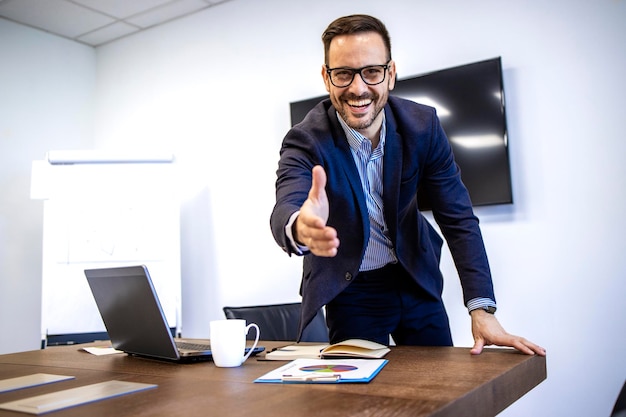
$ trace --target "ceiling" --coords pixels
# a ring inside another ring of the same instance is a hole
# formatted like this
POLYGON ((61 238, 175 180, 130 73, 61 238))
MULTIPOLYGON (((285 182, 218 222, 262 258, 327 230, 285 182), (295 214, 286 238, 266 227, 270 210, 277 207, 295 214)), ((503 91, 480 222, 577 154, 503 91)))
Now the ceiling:
POLYGON ((112 41, 199 11, 230 0, 0 0, 0 17, 15 22, 67 38, 94 47, 102 45, 112 41))

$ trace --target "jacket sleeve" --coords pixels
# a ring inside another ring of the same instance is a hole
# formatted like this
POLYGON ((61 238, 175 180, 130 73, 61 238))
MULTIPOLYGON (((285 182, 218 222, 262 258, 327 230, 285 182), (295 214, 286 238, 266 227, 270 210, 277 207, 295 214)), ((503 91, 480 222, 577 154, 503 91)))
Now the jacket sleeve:
MULTIPOLYGON (((407 140, 405 153, 409 155, 418 155, 418 180, 417 188, 409 191, 426 193, 431 204, 433 216, 447 242, 462 284, 465 304, 475 298, 489 298, 495 301, 490 269, 479 225, 479 219, 474 215, 469 194, 461 179, 461 173, 455 161, 451 146, 433 108, 398 101, 390 98, 390 103, 398 122, 398 133, 407 140), (408 138, 418 138, 417 142, 408 138)), ((422 225, 428 221, 419 215, 422 225)), ((428 227, 421 227, 422 232, 428 227)))
POLYGON ((290 255, 297 253, 290 243, 285 230, 291 216, 298 211, 307 198, 312 182, 312 168, 323 161, 316 141, 313 137, 309 126, 317 124, 328 124, 321 102, 305 119, 301 124, 295 126, 286 134, 281 146, 275 186, 276 190, 276 202, 270 217, 270 225, 274 238, 280 247, 290 255))

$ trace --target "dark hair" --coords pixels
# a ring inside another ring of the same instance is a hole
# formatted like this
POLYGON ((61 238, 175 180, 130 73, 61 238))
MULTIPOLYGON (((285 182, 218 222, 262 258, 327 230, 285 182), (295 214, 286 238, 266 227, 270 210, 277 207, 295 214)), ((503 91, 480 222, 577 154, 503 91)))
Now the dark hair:
POLYGON ((324 52, 325 62, 328 66, 328 55, 331 42, 334 37, 341 35, 346 35, 364 32, 375 32, 381 35, 387 50, 388 60, 391 60, 391 43, 389 34, 384 24, 377 18, 367 15, 351 15, 338 18, 329 25, 322 35, 322 39, 324 46, 324 52))

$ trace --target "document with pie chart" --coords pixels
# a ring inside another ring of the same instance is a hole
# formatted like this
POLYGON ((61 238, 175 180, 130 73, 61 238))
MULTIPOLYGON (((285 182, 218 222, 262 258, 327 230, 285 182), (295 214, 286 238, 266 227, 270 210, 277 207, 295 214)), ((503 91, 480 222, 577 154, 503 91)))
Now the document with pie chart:
POLYGON ((389 361, 385 359, 333 359, 329 360, 313 359, 296 359, 262 376, 254 381, 258 383, 369 383, 389 361))

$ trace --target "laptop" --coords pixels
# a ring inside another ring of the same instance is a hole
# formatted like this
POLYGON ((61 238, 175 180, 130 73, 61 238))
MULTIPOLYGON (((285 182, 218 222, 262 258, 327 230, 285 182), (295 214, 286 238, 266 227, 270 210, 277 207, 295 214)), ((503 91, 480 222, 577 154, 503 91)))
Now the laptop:
MULTIPOLYGON (((211 347, 208 341, 196 339, 175 339, 169 327, 146 265, 135 266, 93 269, 85 269, 85 274, 113 347, 132 355, 171 361, 191 361, 212 359, 211 347)), ((263 351, 265 347, 257 346, 253 352, 253 355, 263 351)))

